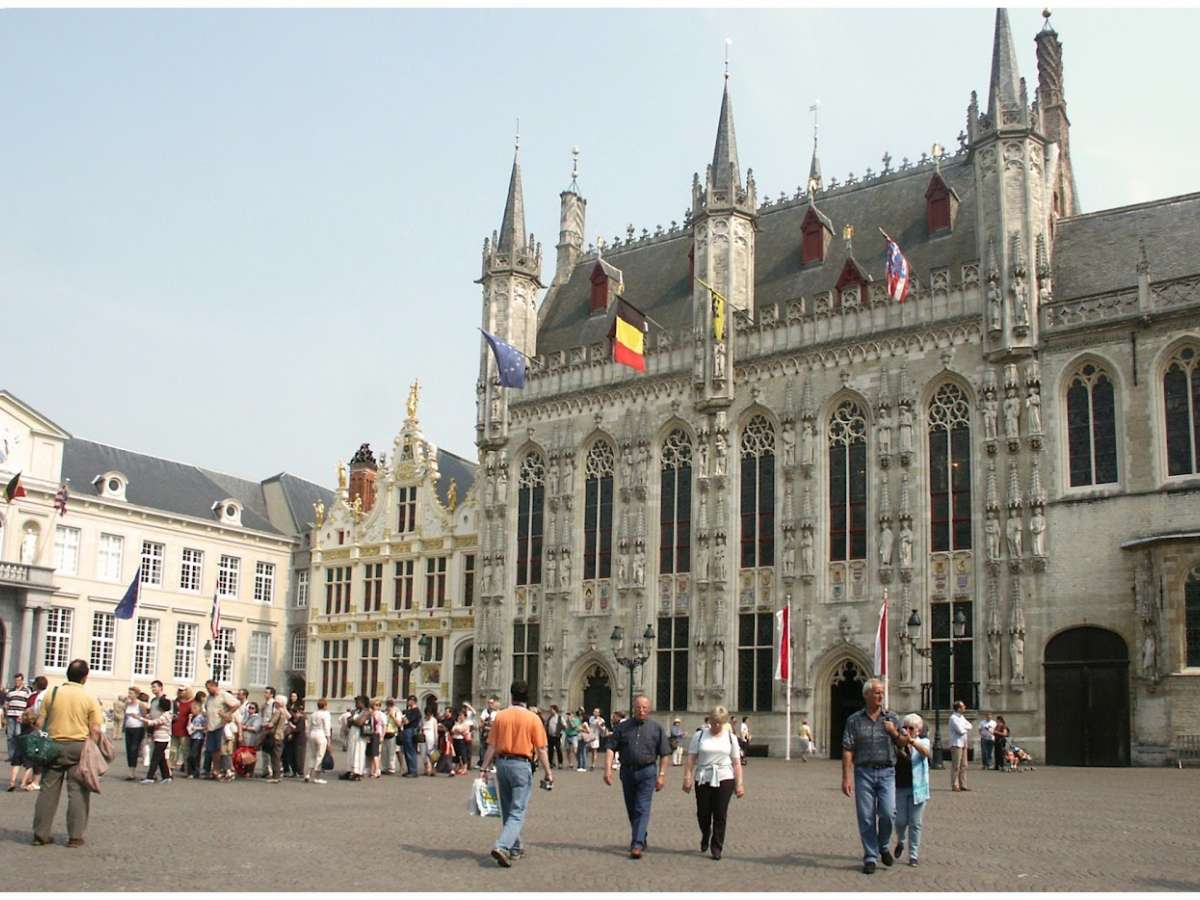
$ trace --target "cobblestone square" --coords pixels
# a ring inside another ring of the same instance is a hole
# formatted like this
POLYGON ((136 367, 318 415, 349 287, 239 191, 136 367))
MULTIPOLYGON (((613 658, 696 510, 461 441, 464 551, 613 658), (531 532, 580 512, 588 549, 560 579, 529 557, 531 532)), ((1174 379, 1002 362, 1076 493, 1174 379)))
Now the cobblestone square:
POLYGON ((997 890, 1200 890, 1200 836, 1189 826, 1200 791, 1200 771, 1170 769, 1047 769, 1011 774, 968 772, 969 793, 953 795, 948 770, 934 774, 934 790, 926 816, 920 869, 901 864, 862 876, 852 803, 839 793, 839 764, 825 759, 804 764, 755 758, 746 770, 747 797, 732 804, 724 859, 717 863, 699 853, 693 798, 680 791, 682 768, 670 769, 667 787, 655 800, 648 852, 640 862, 626 859, 628 833, 619 787, 605 788, 600 773, 560 772, 553 792, 535 791, 524 836, 528 855, 509 870, 500 870, 488 856, 499 822, 467 815, 468 778, 390 778, 358 783, 331 780, 328 785, 193 782, 146 786, 109 777, 94 800, 85 848, 66 849, 64 801, 56 818, 55 847, 30 846, 34 793, 6 793, 0 802, 0 833, 7 891, 46 889, 48 874, 61 890, 410 890, 595 890, 997 890), (227 873, 217 879, 210 874, 217 859, 227 873))

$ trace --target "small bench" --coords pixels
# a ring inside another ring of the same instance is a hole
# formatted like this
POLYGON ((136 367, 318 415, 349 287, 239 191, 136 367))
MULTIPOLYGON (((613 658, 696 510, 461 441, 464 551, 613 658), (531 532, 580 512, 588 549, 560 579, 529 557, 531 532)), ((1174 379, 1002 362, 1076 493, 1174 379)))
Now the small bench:
POLYGON ((1174 746, 1178 768, 1182 769, 1185 761, 1193 761, 1200 760, 1200 734, 1180 734, 1175 736, 1174 746))

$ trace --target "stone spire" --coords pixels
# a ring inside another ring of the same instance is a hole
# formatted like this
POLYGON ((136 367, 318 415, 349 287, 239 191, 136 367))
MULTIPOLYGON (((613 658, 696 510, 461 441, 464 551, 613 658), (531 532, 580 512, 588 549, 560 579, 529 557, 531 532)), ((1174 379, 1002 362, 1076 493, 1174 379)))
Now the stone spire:
POLYGON ((580 149, 575 145, 572 149, 572 162, 571 181, 569 187, 560 194, 560 228, 555 272, 552 284, 556 285, 564 283, 568 280, 582 252, 587 200, 581 196, 577 180, 580 149))
POLYGON ((505 207, 496 248, 499 253, 511 254, 516 250, 525 249, 526 243, 525 220, 521 172, 519 160, 519 137, 515 151, 505 207))
POLYGON ((1022 93, 1015 49, 1007 9, 998 7, 996 14, 988 106, 988 114, 995 128, 1001 125, 1001 109, 1006 106, 1020 106, 1022 93))
POLYGON ((740 189, 742 185, 737 149, 731 97, 729 91, 729 74, 726 70, 723 95, 710 173, 711 182, 716 190, 730 191, 735 188, 740 189))
POLYGON ((818 151, 819 123, 819 116, 820 100, 816 100, 809 108, 813 115, 813 149, 807 188, 809 194, 810 204, 813 200, 812 193, 823 189, 823 183, 818 151))
POLYGON ((1036 38, 1038 77, 1038 99, 1044 131, 1048 140, 1057 143, 1059 147, 1058 176, 1054 185, 1054 212, 1060 216, 1076 215, 1080 212, 1076 187, 1070 155, 1069 122, 1063 82, 1062 44, 1050 23, 1050 10, 1043 11, 1045 23, 1036 38))

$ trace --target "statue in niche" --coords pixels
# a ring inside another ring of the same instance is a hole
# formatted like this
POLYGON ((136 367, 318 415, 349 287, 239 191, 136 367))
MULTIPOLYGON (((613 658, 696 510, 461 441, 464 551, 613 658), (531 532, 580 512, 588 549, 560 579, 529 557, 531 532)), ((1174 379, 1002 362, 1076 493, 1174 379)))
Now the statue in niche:
POLYGON ((1006 390, 1006 395, 1003 406, 1005 421, 1005 434, 1007 439, 1014 440, 1019 437, 1019 422, 1021 402, 1016 395, 1016 389, 1010 386, 1006 390))
POLYGON ((794 539, 789 535, 785 543, 783 562, 783 572, 786 577, 794 577, 795 573, 796 559, 796 552, 794 539))
POLYGON ((1015 300, 1014 309, 1014 325, 1018 327, 1027 327, 1029 323, 1029 308, 1028 289, 1023 280, 1018 279, 1013 286, 1013 292, 1015 300))
POLYGON ((492 592, 493 569, 492 560, 490 556, 485 556, 483 560, 482 575, 482 583, 483 581, 482 591, 485 595, 492 592))
POLYGON ((490 421, 493 428, 498 430, 502 425, 502 415, 501 411, 502 399, 498 390, 494 388, 490 400, 490 421))
POLYGON ((708 496, 706 491, 702 491, 700 494, 699 503, 699 515, 698 520, 702 525, 708 522, 707 513, 708 496))
POLYGON ((993 392, 989 391, 985 396, 982 403, 983 419, 985 436, 986 440, 995 440, 998 436, 998 425, 999 403, 993 392))
POLYGON ((726 347, 724 341, 715 341, 713 348, 713 381, 719 381, 725 379, 726 355, 726 347))
POLYGON ((996 561, 1001 558, 1001 528, 996 510, 988 510, 985 526, 987 560, 996 561))
POLYGON ((702 435, 697 443, 697 476, 701 478, 707 477, 708 473, 708 460, 709 450, 706 438, 702 435))
POLYGON ((573 454, 567 453, 562 457, 561 466, 561 482, 562 492, 569 497, 573 492, 573 476, 575 463, 573 454))
POLYGON ((1143 675, 1152 678, 1156 676, 1156 636, 1153 622, 1145 622, 1144 627, 1144 634, 1141 649, 1141 665, 1143 675))
POLYGON ((999 629, 993 629, 988 631, 987 642, 987 676, 989 681, 998 681, 1001 676, 1000 670, 1001 636, 999 629))
POLYGON ((569 547, 562 548, 562 556, 559 568, 559 584, 560 590, 565 591, 569 589, 571 581, 571 552, 569 547))
POLYGON ((701 538, 698 543, 698 547, 697 551, 698 559, 697 571, 701 580, 708 580, 709 576, 709 551, 707 538, 701 538))
POLYGON ((784 423, 782 431, 782 441, 783 447, 784 465, 789 467, 796 465, 796 440, 795 427, 793 422, 789 421, 784 423))
POLYGON ((638 447, 638 460, 636 476, 637 483, 639 487, 645 487, 650 458, 649 446, 647 442, 641 440, 638 447))
POLYGON ((640 586, 644 585, 645 581, 646 557, 644 546, 639 540, 634 556, 633 573, 634 583, 640 586))
POLYGON ((804 465, 811 466, 815 465, 815 460, 817 436, 815 422, 809 420, 804 425, 801 436, 802 440, 801 445, 801 461, 804 465))
POLYGON ((899 448, 901 453, 912 453, 912 445, 913 415, 910 407, 906 404, 900 404, 898 415, 899 427, 899 448))
POLYGON ((632 443, 627 441, 622 448, 622 482, 627 487, 632 487, 634 482, 634 453, 632 443))
POLYGON ((727 457, 728 443, 724 432, 718 431, 715 436, 715 475, 724 477, 727 473, 727 457))
POLYGON ((887 456, 891 454, 892 450, 892 417, 890 409, 885 407, 880 409, 879 414, 878 431, 877 429, 879 452, 881 456, 887 456))
POLYGON ((1032 554, 1036 557, 1045 557, 1045 541, 1046 521, 1042 507, 1038 505, 1033 507, 1029 526, 1031 535, 1032 554))
POLYGON ((899 563, 901 568, 911 568, 913 563, 913 541, 914 535, 908 520, 902 520, 899 538, 899 563))
POLYGON ((1003 328, 1003 313, 1000 289, 994 281, 989 281, 987 292, 987 299, 989 315, 989 329, 992 331, 1001 331, 1003 328))
POLYGON ((1041 407, 1040 391, 1037 385, 1031 385, 1025 402, 1026 408, 1028 433, 1034 435, 1042 433, 1041 407))
POLYGON ((618 567, 617 578, 618 584, 623 585, 628 583, 627 549, 623 547, 619 552, 618 557, 618 567))
POLYGON ((1023 630, 1013 630, 1010 637, 1010 664, 1013 681, 1024 681, 1024 634, 1023 630))
POLYGON ((902 684, 911 681, 911 666, 912 646, 910 641, 906 639, 902 636, 900 643, 900 668, 899 679, 902 684))
POLYGON ((496 487, 495 476, 485 478, 485 507, 490 507, 494 505, 496 501, 496 487))
POLYGON ((892 529, 890 523, 884 523, 880 531, 879 546, 880 562, 881 566, 887 567, 891 565, 894 540, 894 534, 892 529))
POLYGON ((553 590, 557 584, 556 576, 557 572, 556 554, 551 550, 546 554, 545 571, 545 583, 549 590, 553 590))
POLYGON ((812 575, 814 572, 814 536, 811 528, 803 528, 801 531, 801 572, 805 575, 812 575))
POLYGON ((500 505, 504 505, 507 503, 508 481, 508 474, 507 467, 502 467, 498 470, 497 481, 497 500, 500 505))
POLYGON ((713 558, 713 572, 712 576, 713 580, 720 582, 726 580, 725 541, 723 537, 718 536, 713 558))
POLYGON ((1008 551, 1010 559, 1019 559, 1022 554, 1022 517, 1018 509, 1010 512, 1006 525, 1006 532, 1008 551))
POLYGON ((553 497, 559 495, 559 466, 557 456, 552 456, 549 462, 547 477, 546 481, 547 489, 547 496, 553 497))

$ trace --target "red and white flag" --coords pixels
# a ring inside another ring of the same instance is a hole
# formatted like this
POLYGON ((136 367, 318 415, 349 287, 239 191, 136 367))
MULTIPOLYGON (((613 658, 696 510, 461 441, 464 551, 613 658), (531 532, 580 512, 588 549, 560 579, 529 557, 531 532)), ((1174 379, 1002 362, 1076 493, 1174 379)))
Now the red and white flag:
POLYGON ((213 606, 210 618, 210 624, 211 634, 215 643, 219 638, 221 623, 221 600, 219 592, 214 594, 213 602, 213 606))
POLYGON ((776 680, 790 682, 791 658, 790 625, 790 603, 775 613, 777 636, 777 649, 775 675, 776 680))
POLYGON ((888 640, 888 602, 886 589, 883 595, 883 600, 880 611, 874 647, 874 669, 877 676, 886 679, 888 672, 887 646, 888 640))

